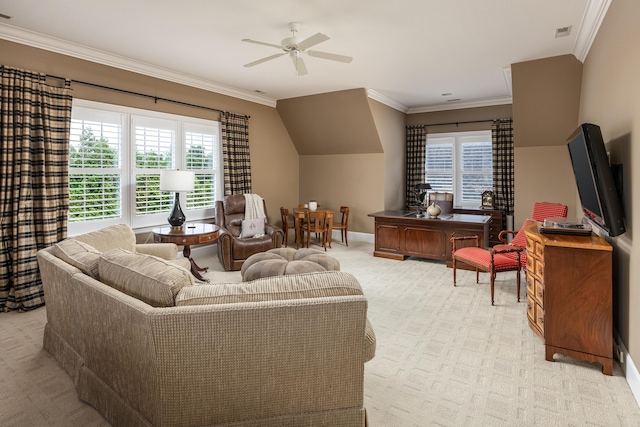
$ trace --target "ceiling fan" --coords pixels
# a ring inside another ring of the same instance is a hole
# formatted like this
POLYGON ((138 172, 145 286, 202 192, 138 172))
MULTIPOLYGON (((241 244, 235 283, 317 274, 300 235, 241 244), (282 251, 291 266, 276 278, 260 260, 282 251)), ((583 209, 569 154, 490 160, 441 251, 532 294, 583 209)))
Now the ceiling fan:
POLYGON ((301 24, 296 22, 288 23, 293 36, 283 39, 280 45, 247 39, 243 39, 242 41, 276 48, 282 50, 283 52, 266 57, 244 65, 244 67, 251 67, 288 54, 292 60, 298 76, 306 75, 308 72, 302 56, 303 53, 313 57, 347 63, 351 62, 353 58, 346 56, 330 53, 317 51, 308 49, 322 42, 329 40, 329 37, 321 33, 318 33, 305 39, 296 36, 296 32, 300 30, 301 24))

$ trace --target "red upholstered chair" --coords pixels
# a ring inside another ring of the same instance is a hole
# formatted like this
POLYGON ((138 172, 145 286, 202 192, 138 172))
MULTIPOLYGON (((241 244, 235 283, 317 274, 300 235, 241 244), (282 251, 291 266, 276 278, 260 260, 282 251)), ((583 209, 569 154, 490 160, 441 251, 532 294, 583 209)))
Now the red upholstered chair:
POLYGON ((519 231, 504 230, 500 232, 499 237, 502 243, 488 250, 480 247, 478 236, 469 236, 452 238, 452 249, 454 284, 456 286, 456 262, 462 262, 476 269, 476 283, 479 283, 479 271, 490 272, 492 306, 494 302, 494 283, 496 273, 504 271, 517 271, 517 293, 518 303, 520 299, 520 268, 526 268, 527 259, 526 252, 526 236, 523 229, 536 221, 543 221, 547 218, 567 216, 568 207, 562 204, 546 202, 535 202, 531 219, 526 220, 519 231), (511 242, 507 242, 506 234, 516 234, 511 242), (463 241, 475 241, 475 246, 469 246, 463 241))
MULTIPOLYGON (((499 240, 504 244, 522 247, 526 247, 526 236, 523 229, 537 221, 541 222, 548 218, 559 217, 566 218, 568 211, 568 207, 565 205, 557 203, 543 202, 536 202, 534 205, 531 219, 525 220, 519 231, 505 230, 501 231, 498 236, 499 240), (507 242, 507 235, 515 235, 511 241, 512 242, 507 242)), ((522 268, 526 268, 527 258, 525 251, 520 258, 522 268)), ((511 254, 510 257, 514 258, 515 254, 511 254)))
POLYGON ((523 247, 507 245, 498 245, 488 250, 480 247, 478 236, 451 237, 452 244, 453 272, 454 286, 456 286, 456 274, 457 262, 462 262, 474 268, 476 272, 476 283, 479 283, 479 272, 482 271, 490 273, 491 296, 491 302, 494 306, 494 289, 495 277, 498 272, 513 271, 517 271, 517 301, 520 302, 520 277, 521 263, 520 258, 524 251, 523 247), (475 246, 458 247, 464 240, 474 240, 475 246), (507 256, 514 253, 515 259, 507 256))

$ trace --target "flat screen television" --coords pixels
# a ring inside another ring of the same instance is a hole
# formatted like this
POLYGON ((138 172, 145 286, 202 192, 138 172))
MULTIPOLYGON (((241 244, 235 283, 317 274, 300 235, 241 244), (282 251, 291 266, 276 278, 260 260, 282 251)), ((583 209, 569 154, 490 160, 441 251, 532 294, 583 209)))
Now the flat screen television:
POLYGON ((599 126, 593 124, 585 123, 578 127, 567 140, 570 157, 584 215, 594 224, 603 230, 610 236, 617 236, 625 232, 624 217, 622 208, 619 198, 605 146, 599 126))

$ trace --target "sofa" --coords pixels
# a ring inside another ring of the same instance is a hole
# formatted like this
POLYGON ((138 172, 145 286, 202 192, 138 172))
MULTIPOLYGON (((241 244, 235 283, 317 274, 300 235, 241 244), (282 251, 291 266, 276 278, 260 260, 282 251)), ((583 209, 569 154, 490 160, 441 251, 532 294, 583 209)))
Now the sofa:
MULTIPOLYGON (((244 229, 245 212, 246 202, 243 194, 225 196, 224 199, 215 203, 216 225, 221 226, 217 246, 219 259, 226 271, 235 271, 240 270, 245 260, 254 254, 281 247, 284 241, 284 233, 281 228, 268 223, 268 216, 263 230, 256 235, 250 234, 245 236, 244 229)), ((262 200, 265 215, 267 214, 266 203, 262 200)))
POLYGON ((299 426, 366 426, 366 413, 363 403, 364 363, 375 356, 375 336, 367 318, 367 301, 356 278, 345 272, 331 271, 269 277, 241 283, 195 284, 189 270, 170 260, 121 248, 122 240, 109 235, 119 230, 107 229, 62 241, 38 252, 38 262, 45 295, 47 315, 43 345, 73 379, 79 398, 96 408, 114 426, 299 426))

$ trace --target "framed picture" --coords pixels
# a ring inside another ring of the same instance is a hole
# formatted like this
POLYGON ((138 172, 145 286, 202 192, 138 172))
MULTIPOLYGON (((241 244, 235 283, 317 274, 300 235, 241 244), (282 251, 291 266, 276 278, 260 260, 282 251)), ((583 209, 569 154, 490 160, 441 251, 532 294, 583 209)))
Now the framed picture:
POLYGON ((481 208, 484 209, 494 209, 495 207, 495 196, 493 191, 489 190, 482 192, 482 201, 481 208))

